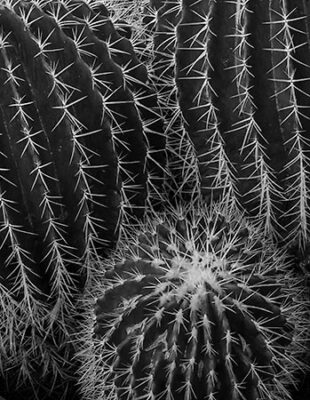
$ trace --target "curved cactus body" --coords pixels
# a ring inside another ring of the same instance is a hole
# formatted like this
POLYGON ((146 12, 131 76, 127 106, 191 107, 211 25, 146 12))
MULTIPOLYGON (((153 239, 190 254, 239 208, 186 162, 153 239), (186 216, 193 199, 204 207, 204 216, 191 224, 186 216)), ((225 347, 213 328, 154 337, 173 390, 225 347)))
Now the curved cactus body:
POLYGON ((119 250, 107 265, 107 272, 102 280, 102 286, 91 287, 90 292, 97 298, 95 312, 95 326, 92 332, 93 312, 90 313, 90 322, 84 331, 87 335, 82 353, 82 390, 86 399, 187 399, 244 399, 249 400, 277 398, 291 399, 286 387, 294 382, 294 370, 300 368, 304 327, 306 320, 305 310, 295 297, 300 282, 290 273, 291 266, 285 256, 281 256, 274 248, 269 240, 264 239, 257 228, 247 224, 235 209, 225 209, 222 205, 210 208, 168 210, 166 214, 141 226, 134 234, 130 243, 123 243, 119 250))
POLYGON ((0 287, 2 302, 1 321, 1 369, 8 370, 23 363, 18 383, 28 379, 35 387, 44 378, 31 373, 46 359, 42 375, 52 377, 47 385, 56 385, 57 376, 65 373, 61 367, 72 355, 64 343, 68 343, 74 323, 74 298, 103 257, 115 246, 123 226, 129 223, 131 217, 142 217, 146 204, 151 206, 158 200, 165 172, 165 140, 156 95, 149 83, 146 69, 135 57, 129 40, 119 35, 109 19, 105 7, 81 1, 7 1, 0 4, 0 219, 0 287))
POLYGON ((199 167, 201 190, 205 198, 220 198, 227 195, 251 215, 259 215, 265 222, 265 231, 278 239, 304 247, 309 233, 309 109, 310 105, 309 60, 309 26, 307 5, 303 2, 280 0, 254 1, 250 0, 230 1, 169 0, 151 3, 147 10, 152 10, 145 18, 149 32, 153 37, 153 55, 150 59, 158 90, 169 83, 168 91, 163 93, 162 103, 170 104, 170 121, 181 120, 187 145, 195 151, 199 167))

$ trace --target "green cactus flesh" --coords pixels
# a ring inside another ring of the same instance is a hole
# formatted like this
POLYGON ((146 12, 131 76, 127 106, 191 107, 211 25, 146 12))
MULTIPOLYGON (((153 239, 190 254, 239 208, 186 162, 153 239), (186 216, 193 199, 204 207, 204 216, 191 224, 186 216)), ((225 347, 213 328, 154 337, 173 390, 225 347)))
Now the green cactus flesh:
POLYGON ((296 294, 302 290, 302 286, 290 271, 292 267, 285 256, 281 255, 259 232, 259 228, 246 223, 236 209, 217 205, 210 208, 203 207, 171 210, 140 227, 129 242, 122 243, 112 259, 106 263, 107 272, 101 280, 103 286, 90 286, 90 292, 97 298, 95 312, 95 325, 93 330, 94 316, 90 311, 89 322, 85 328, 86 340, 81 354, 82 364, 81 386, 85 399, 167 400, 270 399, 291 399, 287 387, 294 382, 294 372, 302 367, 302 350, 307 322, 304 306, 296 294))

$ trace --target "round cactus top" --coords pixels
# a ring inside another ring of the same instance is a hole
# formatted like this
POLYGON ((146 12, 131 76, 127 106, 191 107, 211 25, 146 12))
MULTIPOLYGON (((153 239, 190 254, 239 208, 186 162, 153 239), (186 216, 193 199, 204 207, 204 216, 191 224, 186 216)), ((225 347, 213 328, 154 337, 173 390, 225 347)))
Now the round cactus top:
POLYGON ((135 230, 131 237, 123 241, 107 267, 97 301, 95 310, 96 320, 92 342, 92 361, 96 377, 96 399, 105 399, 109 392, 110 399, 188 399, 246 399, 289 398, 286 386, 293 383, 295 370, 301 367, 301 340, 304 330, 301 325, 305 323, 303 307, 295 297, 300 288, 298 280, 290 271, 291 266, 286 256, 276 250, 270 240, 266 240, 260 233, 259 227, 247 223, 235 209, 217 205, 207 209, 204 205, 197 208, 170 210, 135 230))

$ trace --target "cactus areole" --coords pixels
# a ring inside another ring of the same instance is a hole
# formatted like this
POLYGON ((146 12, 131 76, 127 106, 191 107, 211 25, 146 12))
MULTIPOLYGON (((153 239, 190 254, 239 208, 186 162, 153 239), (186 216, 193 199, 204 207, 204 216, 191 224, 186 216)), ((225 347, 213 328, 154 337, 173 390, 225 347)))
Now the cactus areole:
POLYGON ((131 242, 120 247, 103 280, 104 295, 96 301, 96 321, 92 345, 86 346, 83 387, 87 399, 184 400, 224 400, 291 399, 285 387, 294 382, 294 371, 302 364, 300 355, 302 324, 306 323, 302 316, 302 306, 293 299, 299 283, 290 273, 290 265, 254 227, 245 223, 235 210, 226 211, 218 205, 210 210, 203 207, 198 210, 169 210, 166 215, 141 227, 131 242))

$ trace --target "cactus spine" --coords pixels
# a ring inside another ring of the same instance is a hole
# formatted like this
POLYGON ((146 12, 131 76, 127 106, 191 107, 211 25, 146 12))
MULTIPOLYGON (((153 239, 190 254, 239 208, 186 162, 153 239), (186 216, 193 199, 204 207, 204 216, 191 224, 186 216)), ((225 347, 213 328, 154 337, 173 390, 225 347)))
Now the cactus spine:
POLYGON ((294 372, 303 366, 302 356, 307 322, 305 305, 296 293, 302 293, 302 285, 291 272, 292 267, 286 256, 281 254, 260 232, 260 228, 248 224, 236 209, 217 204, 208 208, 204 206, 171 209, 142 225, 133 233, 131 241, 122 242, 118 250, 106 264, 107 271, 98 286, 91 286, 92 300, 97 299, 95 313, 91 304, 88 322, 85 327, 85 344, 82 352, 81 387, 85 400, 118 399, 156 400, 229 399, 291 399, 287 387, 294 382, 294 372))
POLYGON ((81 290, 94 268, 115 244, 122 229, 132 216, 142 216, 147 203, 150 207, 154 197, 158 196, 164 175, 165 159, 165 140, 155 92, 149 86, 146 68, 139 63, 128 40, 117 33, 104 6, 78 1, 7 1, 0 5, 0 200, 0 286, 2 303, 1 316, 1 369, 4 374, 22 365, 15 389, 25 381, 30 382, 36 391, 46 377, 49 389, 57 385, 59 376, 65 386, 68 377, 64 365, 68 365, 72 355, 69 343, 74 325, 75 294, 81 290), (38 373, 44 363, 42 376, 38 373))

